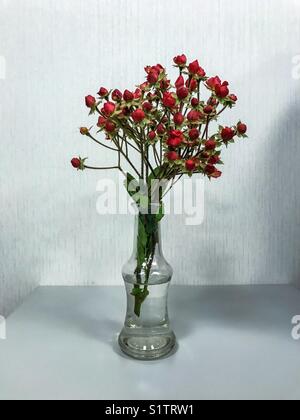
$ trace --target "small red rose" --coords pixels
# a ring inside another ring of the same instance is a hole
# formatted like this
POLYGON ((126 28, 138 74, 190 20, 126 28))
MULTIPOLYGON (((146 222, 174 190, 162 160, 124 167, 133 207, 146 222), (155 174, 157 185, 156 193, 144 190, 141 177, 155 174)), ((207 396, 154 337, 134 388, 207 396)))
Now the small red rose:
POLYGON ((148 135, 149 140, 153 141, 156 137, 156 132, 154 131, 150 131, 150 133, 148 135))
POLYGON ((188 159, 190 160, 187 160, 185 164, 187 171, 192 172, 194 171, 196 167, 196 162, 192 159, 188 159))
POLYGON ((196 80, 194 79, 189 80, 189 78, 186 83, 186 87, 189 88, 190 91, 192 92, 196 90, 198 86, 198 84, 196 80))
POLYGON ((199 105, 199 100, 197 98, 193 98, 191 101, 191 102, 192 107, 196 107, 195 108, 199 105))
POLYGON ((184 86, 184 79, 182 75, 180 75, 176 81, 175 84, 176 89, 178 89, 184 86))
POLYGON ((175 161, 180 159, 179 155, 178 153, 174 151, 171 151, 167 153, 166 156, 169 161, 175 161))
POLYGON ((189 92, 188 88, 187 88, 183 86, 181 88, 177 89, 177 95, 180 100, 183 100, 187 98, 189 94, 189 92))
POLYGON ((228 141, 232 139, 233 139, 234 135, 235 135, 235 131, 231 128, 230 127, 226 127, 224 128, 223 128, 221 132, 221 136, 224 141, 228 141))
POLYGON ((193 61, 195 62, 190 63, 188 68, 190 73, 193 74, 197 74, 200 68, 200 66, 198 60, 193 61))
POLYGON ((115 101, 121 101, 123 97, 123 95, 121 91, 117 89, 115 89, 112 93, 112 99, 115 101))
POLYGON ((211 114, 213 111, 213 107, 210 105, 206 105, 208 106, 205 106, 203 110, 205 114, 211 114))
POLYGON ((144 102, 142 106, 144 111, 146 112, 150 112, 151 111, 153 107, 151 103, 149 102, 144 102))
POLYGON ((148 75, 147 80, 151 85, 152 85, 156 84, 158 81, 159 77, 159 73, 157 71, 153 70, 152 69, 148 75))
POLYGON ((192 110, 188 113, 187 118, 190 122, 196 122, 200 120, 201 118, 201 113, 199 111, 195 110, 192 110))
POLYGON ((176 99, 173 94, 169 92, 165 92, 163 96, 163 105, 168 108, 174 108, 176 104, 176 99))
POLYGON ((126 102, 130 102, 133 101, 134 97, 134 94, 128 90, 125 90, 123 97, 126 102))
POLYGON ((107 89, 103 87, 101 87, 98 93, 100 97, 103 97, 101 98, 107 97, 109 93, 107 89))
POLYGON ((231 94, 228 96, 230 100, 231 99, 233 102, 237 102, 238 99, 236 95, 235 94, 231 94))
POLYGON ((89 95, 90 96, 86 96, 85 101, 87 107, 89 108, 93 108, 96 104, 96 100, 93 96, 89 95))
POLYGON ((220 157, 218 155, 214 155, 210 157, 208 161, 208 163, 214 165, 218 163, 219 161, 220 163, 220 157))
POLYGON ((206 81, 207 86, 213 90, 215 89, 216 85, 220 85, 222 84, 221 79, 217 76, 210 78, 206 81))
POLYGON ((142 93, 141 89, 137 88, 134 93, 134 99, 140 99, 142 95, 142 93))
POLYGON ((81 160, 78 158, 73 158, 71 161, 72 166, 76 169, 79 169, 81 166, 81 160))
MULTIPOLYGON (((216 85, 215 88, 216 95, 221 98, 224 98, 228 96, 229 92, 228 85, 224 84, 222 85, 216 85)), ((224 83, 226 83, 225 81, 224 83)))
POLYGON ((183 142, 183 138, 181 137, 170 137, 167 141, 167 145, 170 147, 175 148, 179 147, 182 143, 183 142))
POLYGON ((183 117, 182 113, 179 112, 175 114, 174 117, 174 123, 178 126, 182 125, 184 121, 184 115, 183 117))
POLYGON ((105 117, 101 116, 98 118, 98 121, 97 126, 100 127, 104 127, 106 123, 107 119, 105 117))
POLYGON ((189 133, 189 138, 192 140, 197 140, 199 138, 200 134, 199 130, 196 128, 194 128, 190 130, 189 133))
POLYGON ((205 143, 205 149, 208 150, 213 150, 215 149, 217 144, 215 140, 211 139, 209 141, 208 139, 205 143))
POLYGON ((161 135, 165 134, 166 130, 165 126, 163 124, 159 124, 157 127, 157 132, 160 136, 161 135))
POLYGON ((109 120, 107 120, 105 126, 106 131, 109 133, 111 133, 115 131, 116 127, 115 123, 109 120))
POLYGON ((215 170, 215 172, 213 172, 210 176, 214 178, 218 178, 222 176, 222 172, 218 170, 215 170))
POLYGON ((215 171, 216 173, 216 167, 215 169, 214 165, 209 164, 205 167, 205 171, 208 175, 212 175, 215 171))
POLYGON ((239 123, 237 126, 237 129, 238 133, 243 135, 244 134, 247 132, 247 125, 243 123, 239 123))
POLYGON ((183 54, 181 55, 180 55, 174 58, 174 63, 179 66, 182 67, 180 66, 185 66, 187 62, 187 57, 183 54))
POLYGON ((131 115, 135 123, 139 123, 143 121, 145 118, 145 113, 142 109, 138 109, 134 111, 131 115))
POLYGON ((106 104, 105 102, 103 109, 104 109, 104 113, 108 116, 112 115, 115 111, 115 107, 116 108, 115 104, 111 102, 107 102, 106 104))

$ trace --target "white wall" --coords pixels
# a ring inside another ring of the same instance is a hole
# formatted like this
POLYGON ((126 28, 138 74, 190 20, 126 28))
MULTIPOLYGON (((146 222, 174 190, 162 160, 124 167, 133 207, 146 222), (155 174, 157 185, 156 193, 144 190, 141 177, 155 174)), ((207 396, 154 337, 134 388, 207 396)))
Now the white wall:
POLYGON ((0 73, 0 132, 1 136, 0 177, 1 206, 0 211, 0 313, 7 314, 35 285, 70 285, 121 284, 120 267, 127 257, 131 245, 132 227, 125 216, 103 217, 96 214, 96 184, 100 173, 75 173, 69 165, 70 157, 79 153, 100 164, 107 164, 108 154, 87 143, 78 133, 78 126, 90 123, 82 98, 88 93, 95 93, 100 86, 131 88, 144 78, 143 65, 159 62, 170 65, 174 54, 185 52, 190 58, 198 58, 209 74, 218 74, 232 82, 232 88, 240 97, 238 108, 228 115, 227 123, 235 123, 238 117, 248 122, 250 139, 245 143, 234 146, 226 154, 223 178, 206 186, 206 221, 199 227, 187 227, 179 220, 169 220, 164 227, 165 253, 175 269, 174 282, 182 284, 286 283, 300 281, 299 155, 300 103, 299 95, 300 79, 292 76, 293 58, 300 53, 300 2, 295 0, 96 0, 0 0, 0 73))

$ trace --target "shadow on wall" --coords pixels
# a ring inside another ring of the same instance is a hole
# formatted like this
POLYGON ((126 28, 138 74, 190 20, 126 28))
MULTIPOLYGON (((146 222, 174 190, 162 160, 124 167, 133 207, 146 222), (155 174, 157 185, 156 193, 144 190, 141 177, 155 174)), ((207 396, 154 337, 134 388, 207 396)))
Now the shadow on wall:
POLYGON ((265 163, 272 167, 268 172, 269 179, 266 180, 264 190, 265 199, 268 203, 268 207, 265 212, 263 221, 268 228, 266 232, 268 236, 268 240, 272 242, 272 255, 266 257, 266 263, 274 264, 279 276, 283 278, 288 278, 288 282, 300 287, 300 179, 299 175, 300 137, 300 93, 298 89, 296 104, 293 108, 286 108, 281 111, 279 116, 275 121, 271 134, 273 138, 273 146, 271 150, 266 150, 264 155, 268 157, 268 162, 265 163), (278 176, 282 178, 278 186, 278 176))

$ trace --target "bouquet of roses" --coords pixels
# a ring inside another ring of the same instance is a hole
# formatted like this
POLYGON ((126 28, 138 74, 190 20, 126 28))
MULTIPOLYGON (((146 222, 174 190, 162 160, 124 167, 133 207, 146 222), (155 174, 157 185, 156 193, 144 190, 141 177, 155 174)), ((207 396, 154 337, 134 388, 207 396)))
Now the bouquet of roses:
POLYGON ((132 91, 109 90, 101 86, 97 98, 91 95, 85 98, 86 105, 90 110, 90 115, 97 115, 97 125, 95 129, 84 127, 80 128, 80 133, 104 148, 114 151, 117 159, 111 166, 105 167, 89 166, 86 158, 77 157, 72 159, 72 166, 79 170, 91 169, 98 170, 116 169, 124 174, 128 193, 135 201, 140 211, 140 218, 137 253, 136 283, 132 292, 136 299, 136 312, 139 316, 141 305, 148 295, 147 284, 149 280, 156 240, 157 225, 163 216, 163 197, 182 176, 200 173, 212 180, 218 178, 223 174, 219 169, 222 164, 221 149, 241 138, 246 137, 247 126, 239 120, 235 126, 218 125, 218 119, 224 111, 236 105, 237 96, 229 91, 229 82, 221 80, 218 76, 208 77, 197 60, 188 64, 186 56, 180 55, 174 58, 174 65, 178 68, 179 74, 174 84, 169 79, 165 68, 160 64, 145 67, 146 80, 132 91), (149 208, 153 202, 158 203, 158 210, 156 214, 149 214, 149 208), (99 141, 98 134, 104 135, 104 139, 99 141), (130 170, 124 170, 124 162, 130 170), (133 159, 134 153, 138 158, 133 159))

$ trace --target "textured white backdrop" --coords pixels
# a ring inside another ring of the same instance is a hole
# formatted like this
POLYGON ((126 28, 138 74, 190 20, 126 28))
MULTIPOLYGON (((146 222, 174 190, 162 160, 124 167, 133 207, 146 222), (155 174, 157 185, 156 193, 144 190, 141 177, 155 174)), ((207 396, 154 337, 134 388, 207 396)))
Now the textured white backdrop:
POLYGON ((37 285, 68 285, 121 284, 120 267, 127 258, 131 244, 132 228, 126 216, 102 217, 96 214, 96 185, 100 173, 75 173, 69 165, 70 156, 78 154, 89 156, 92 163, 107 164, 108 153, 99 150, 78 134, 77 126, 90 123, 82 100, 87 93, 95 93, 101 85, 123 89, 130 88, 144 77, 143 65, 159 62, 171 65, 173 55, 184 52, 192 59, 198 58, 209 74, 217 74, 232 82, 232 88, 240 98, 237 109, 228 114, 228 123, 234 123, 239 116, 248 122, 250 140, 226 151, 224 178, 206 185, 204 225, 193 227, 184 226, 180 217, 165 222, 164 237, 165 254, 175 269, 174 283, 183 284, 228 284, 287 283, 300 281, 299 145, 300 113, 300 74, 293 67, 293 57, 300 55, 300 2, 295 0, 98 0, 0 0, 0 131, 1 135, 0 176, 1 207, 0 212, 0 313, 6 314, 29 292, 37 285))

